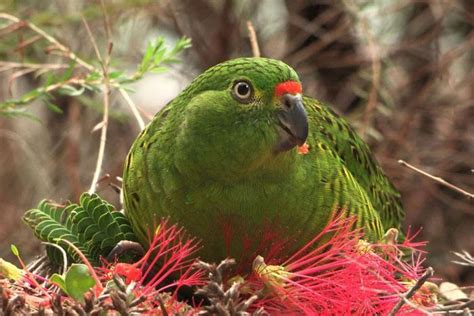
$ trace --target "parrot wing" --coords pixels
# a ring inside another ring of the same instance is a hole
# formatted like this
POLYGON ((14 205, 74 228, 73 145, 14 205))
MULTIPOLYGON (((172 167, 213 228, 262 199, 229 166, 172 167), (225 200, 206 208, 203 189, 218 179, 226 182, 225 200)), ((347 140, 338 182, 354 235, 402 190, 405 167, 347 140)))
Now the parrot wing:
POLYGON ((125 206, 126 204, 125 213, 135 227, 140 229, 135 231, 139 236, 139 240, 147 240, 151 232, 145 231, 144 225, 139 225, 139 221, 156 221, 157 225, 159 220, 150 216, 157 207, 149 203, 151 201, 160 201, 155 196, 163 196, 160 181, 162 173, 161 166, 155 159, 158 155, 162 157, 161 153, 165 153, 169 152, 167 148, 161 148, 158 152, 156 149, 160 147, 164 138, 174 135, 176 133, 167 131, 163 123, 168 119, 168 114, 174 103, 170 102, 156 114, 153 120, 141 131, 128 154, 124 168, 123 187, 125 206), (154 150, 156 154, 149 154, 154 150), (148 174, 153 172, 153 175, 148 174))
POLYGON ((402 207, 400 195, 385 175, 373 156, 368 146, 357 134, 345 120, 315 99, 305 97, 304 102, 311 123, 311 136, 331 149, 334 154, 339 158, 344 167, 343 172, 347 172, 350 176, 345 175, 348 181, 356 181, 361 190, 365 191, 375 209, 379 214, 380 219, 385 230, 392 227, 399 228, 400 224, 404 217, 404 212, 402 207))

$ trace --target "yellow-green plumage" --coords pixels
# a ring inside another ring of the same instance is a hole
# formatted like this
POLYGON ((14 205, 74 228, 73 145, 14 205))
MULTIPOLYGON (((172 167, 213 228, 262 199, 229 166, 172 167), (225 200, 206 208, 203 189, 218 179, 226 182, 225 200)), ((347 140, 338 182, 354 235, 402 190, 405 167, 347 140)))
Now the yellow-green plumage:
POLYGON ((370 238, 379 238, 387 228, 399 226, 403 215, 399 195, 373 158, 367 146, 344 120, 316 100, 293 93, 277 94, 276 87, 283 82, 299 82, 298 76, 292 68, 279 61, 262 58, 239 58, 214 66, 195 79, 181 94, 160 111, 135 141, 127 158, 124 173, 124 193, 126 213, 142 243, 146 244, 149 233, 163 216, 184 226, 188 232, 202 240, 202 258, 217 261, 228 256, 239 258, 245 254, 261 251, 259 247, 270 231, 284 237, 289 237, 295 246, 303 244, 324 226, 335 209, 358 216, 357 225, 364 228, 370 238), (307 154, 299 154, 296 144, 305 140, 310 149, 307 154), (244 99, 238 89, 243 82, 247 84, 252 94, 244 99), (302 99, 306 113, 301 107, 302 99))

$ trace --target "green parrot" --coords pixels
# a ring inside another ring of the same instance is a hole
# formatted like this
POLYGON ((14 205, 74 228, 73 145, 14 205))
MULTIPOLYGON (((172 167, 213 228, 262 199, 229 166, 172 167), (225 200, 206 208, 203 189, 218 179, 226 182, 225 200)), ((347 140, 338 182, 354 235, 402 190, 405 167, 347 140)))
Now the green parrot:
POLYGON ((386 229, 399 227, 404 215, 399 194, 374 159, 368 147, 345 120, 315 99, 303 95, 300 81, 296 72, 289 66, 278 60, 254 57, 233 59, 211 67, 192 81, 190 85, 160 111, 135 140, 126 160, 123 177, 123 188, 125 211, 140 242, 146 246, 160 219, 164 217, 183 226, 192 235, 201 240, 200 256, 203 260, 218 261, 229 256, 237 259, 249 254, 258 255, 271 245, 284 239, 296 247, 304 245, 322 229, 335 211, 357 216, 356 225, 364 229, 367 238, 374 240, 381 238, 386 229))

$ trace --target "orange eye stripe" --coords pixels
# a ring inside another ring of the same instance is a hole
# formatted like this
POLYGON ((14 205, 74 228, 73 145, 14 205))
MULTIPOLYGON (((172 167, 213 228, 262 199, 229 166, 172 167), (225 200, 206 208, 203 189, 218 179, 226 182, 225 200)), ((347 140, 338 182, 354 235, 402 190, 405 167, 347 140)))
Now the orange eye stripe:
POLYGON ((280 83, 275 86, 275 94, 278 98, 279 97, 285 94, 297 94, 302 92, 302 89, 301 84, 295 81, 286 81, 280 83))

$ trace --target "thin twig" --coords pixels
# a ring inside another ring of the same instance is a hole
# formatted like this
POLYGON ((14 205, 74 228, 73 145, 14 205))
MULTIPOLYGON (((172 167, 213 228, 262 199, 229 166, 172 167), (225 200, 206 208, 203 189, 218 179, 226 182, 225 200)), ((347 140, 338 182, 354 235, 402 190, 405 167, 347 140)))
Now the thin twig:
POLYGON ((433 276, 434 272, 433 268, 432 267, 428 267, 425 272, 421 277, 422 278, 418 279, 414 286, 406 293, 394 307, 388 315, 389 316, 395 316, 395 315, 406 302, 414 295, 431 276, 433 276))
POLYGON ((133 101, 130 97, 128 93, 123 88, 119 88, 119 91, 122 96, 131 110, 139 126, 140 130, 143 130, 145 126, 145 125, 144 121, 139 112, 137 107, 133 101))
POLYGON ((332 31, 322 33, 318 41, 316 41, 303 48, 296 51, 290 55, 286 57, 292 64, 298 64, 303 62, 312 56, 314 56, 333 43, 343 35, 347 33, 351 26, 350 20, 345 20, 336 27, 332 31))
POLYGON ((104 0, 101 0, 101 7, 103 12, 104 18, 104 26, 106 33, 107 45, 106 64, 105 66, 108 67, 113 46, 111 31, 109 18, 107 12, 104 0))
POLYGON ((99 148, 95 171, 93 177, 93 181, 92 179, 91 185, 88 191, 89 194, 93 194, 95 191, 102 167, 105 150, 106 141, 107 137, 108 114, 109 102, 109 93, 108 84, 104 82, 104 96, 103 100, 104 104, 104 110, 103 119, 104 125, 102 126, 101 133, 99 148))
POLYGON ((250 42, 252 50, 252 53, 254 57, 260 57, 261 55, 257 38, 255 30, 251 21, 247 21, 247 27, 248 29, 250 42))
POLYGON ((50 35, 34 24, 27 21, 24 21, 12 15, 5 13, 0 13, 0 18, 4 19, 9 20, 16 23, 23 23, 29 28, 33 31, 40 35, 48 41, 56 46, 56 48, 63 52, 68 58, 76 62, 82 66, 90 71, 94 71, 94 67, 90 64, 81 59, 73 52, 50 35))
POLYGON ((15 48, 15 52, 21 52, 28 46, 29 46, 35 42, 43 38, 42 37, 41 35, 36 35, 32 37, 17 44, 17 47, 15 48))
POLYGON ((50 64, 46 63, 44 64, 28 63, 10 62, 4 61, 0 61, 0 72, 20 68, 25 68, 37 70, 48 69, 54 70, 59 69, 66 69, 70 67, 70 65, 64 64, 50 64))
POLYGON ((107 137, 108 124, 109 108, 109 96, 110 90, 108 72, 109 54, 110 50, 107 51, 107 56, 105 62, 101 55, 94 37, 87 22, 84 17, 82 17, 86 30, 89 36, 97 57, 100 62, 102 67, 103 77, 103 114, 101 130, 101 134, 97 159, 96 166, 91 185, 88 191, 89 194, 93 194, 95 192, 100 175, 102 167, 107 137))
MULTIPOLYGON (((69 84, 73 84, 82 85, 86 83, 87 82, 83 79, 72 78, 65 81, 56 83, 46 86, 36 89, 39 93, 49 93, 58 89, 59 89, 64 86, 69 84)), ((28 96, 23 98, 28 102, 35 97, 32 96, 28 96)))
POLYGON ((447 187, 457 192, 462 194, 467 197, 467 198, 472 199, 474 198, 474 194, 468 192, 450 183, 439 177, 435 176, 432 175, 424 171, 419 169, 408 163, 402 160, 398 160, 398 163, 423 175, 447 187))
POLYGON ((81 18, 86 30, 92 45, 97 58, 102 66, 104 65, 104 62, 101 55, 96 41, 89 26, 89 25, 83 15, 81 18))

